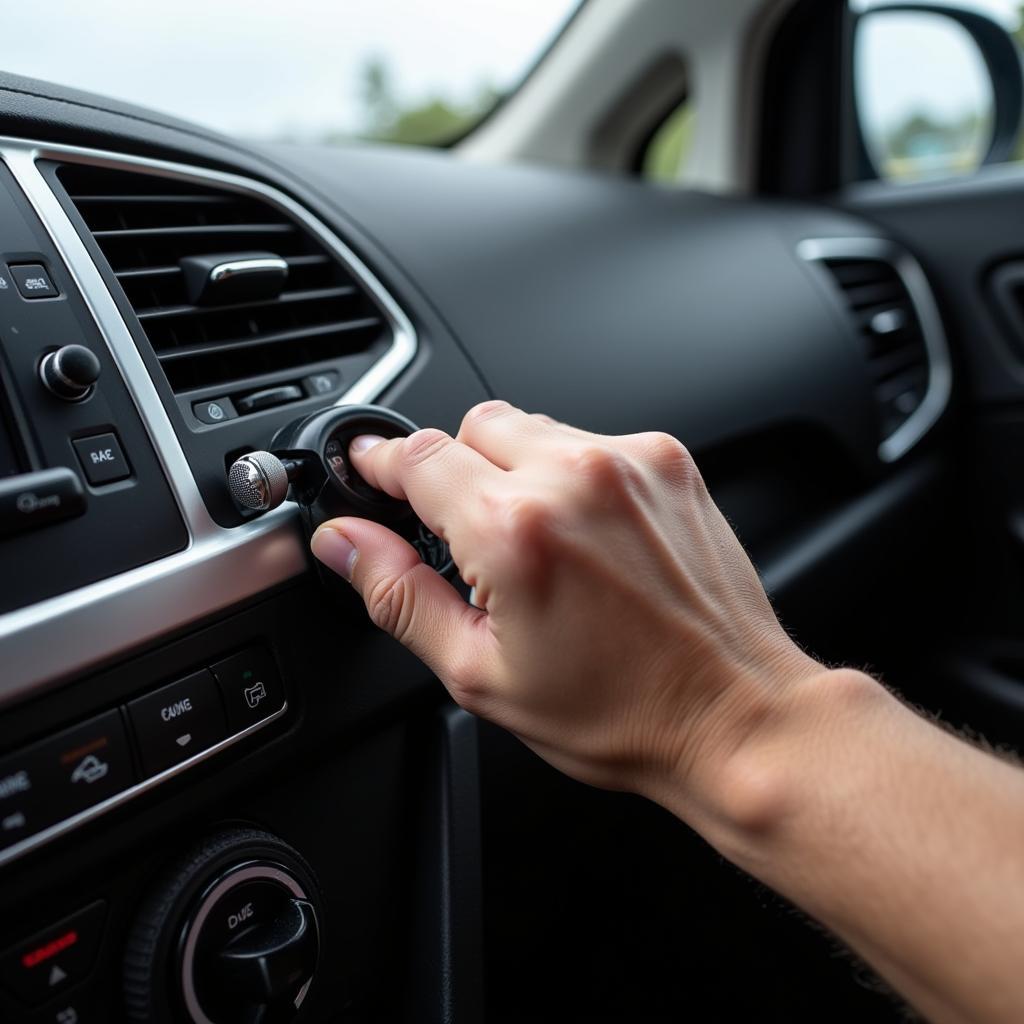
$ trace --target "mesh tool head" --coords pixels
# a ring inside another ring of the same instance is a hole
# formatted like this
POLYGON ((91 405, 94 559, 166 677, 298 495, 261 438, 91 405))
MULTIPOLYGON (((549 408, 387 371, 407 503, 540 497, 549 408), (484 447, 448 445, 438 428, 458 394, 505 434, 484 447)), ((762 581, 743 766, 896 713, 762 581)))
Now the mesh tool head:
POLYGON ((231 465, 228 477, 229 488, 233 497, 241 506, 258 511, 267 511, 277 507, 284 501, 289 485, 288 477, 284 464, 275 456, 263 450, 245 454, 231 465))

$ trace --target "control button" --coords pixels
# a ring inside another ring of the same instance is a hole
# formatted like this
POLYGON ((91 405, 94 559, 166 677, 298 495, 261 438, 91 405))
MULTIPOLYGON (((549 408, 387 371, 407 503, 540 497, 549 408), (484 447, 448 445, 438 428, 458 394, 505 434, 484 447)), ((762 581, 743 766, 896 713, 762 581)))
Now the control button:
POLYGON ((131 475, 131 470, 115 433, 106 433, 101 435, 76 440, 72 442, 89 483, 95 486, 124 479, 131 475))
POLYGON ((127 738, 120 714, 116 709, 4 758, 0 763, 0 848, 5 848, 61 820, 72 816, 131 786, 135 781, 127 738))
POLYGON ((8 536, 82 514, 86 508, 86 496, 78 476, 69 468, 58 468, 11 477, 0 481, 0 536, 8 536))
POLYGON ((59 293, 49 277, 45 268, 40 263, 8 266, 19 293, 26 299, 32 299, 56 297, 59 293))
POLYGON ((4 953, 0 959, 0 979, 11 994, 32 1005, 39 1005, 85 980, 93 968, 102 936, 105 913, 105 903, 97 901, 28 938, 4 953))
POLYGON ((236 418, 237 414, 230 398, 224 397, 193 403, 193 413, 198 420, 205 424, 215 424, 236 418))
POLYGON ((44 797, 57 810, 57 819, 68 817, 88 808, 133 785, 135 781, 126 731, 119 711, 112 710, 65 731, 30 748, 29 753, 39 758, 44 797))
POLYGON ((127 709, 140 749, 144 773, 148 776, 156 774, 219 742, 225 735, 224 716, 217 687, 209 671, 205 669, 129 703, 127 709))
POLYGON ((229 725, 232 732, 240 731, 262 720, 280 710, 285 702, 284 688, 272 657, 267 649, 257 646, 221 661, 211 667, 223 694, 229 725))
POLYGON ((46 827, 56 820, 54 807, 45 800, 39 760, 32 757, 30 750, 4 758, 0 763, 0 848, 5 848, 46 827))
POLYGON ((39 374, 42 383, 51 394, 65 401, 74 402, 83 401, 91 395, 103 369, 99 360, 91 349, 79 344, 70 344, 48 353, 40 363, 39 374))
POLYGON ((303 381, 303 386, 307 394, 311 396, 325 395, 337 389, 340 382, 340 374, 335 371, 327 371, 307 376, 303 381))
POLYGON ((37 1011, 25 1020, 25 1024, 101 1024, 101 1016, 95 1011, 91 993, 76 991, 65 995, 60 999, 37 1011))
POLYGON ((259 411, 304 398, 302 390, 296 385, 285 385, 259 391, 238 399, 236 404, 239 412, 243 415, 259 411))

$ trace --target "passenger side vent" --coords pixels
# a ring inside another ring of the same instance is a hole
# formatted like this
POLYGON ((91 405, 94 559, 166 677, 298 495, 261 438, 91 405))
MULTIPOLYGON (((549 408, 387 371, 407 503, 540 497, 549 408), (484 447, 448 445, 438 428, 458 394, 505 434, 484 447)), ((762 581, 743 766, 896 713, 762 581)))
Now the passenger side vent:
POLYGON ((870 375, 880 441, 877 454, 882 461, 892 462, 903 456, 931 429, 947 407, 952 388, 951 364, 943 326, 926 277, 914 258, 888 239, 867 237, 814 239, 802 242, 797 249, 802 259, 821 267, 824 278, 839 292, 862 346, 870 375))
MULTIPOLYGON (((258 377, 260 387, 333 369, 319 380, 347 380, 391 346, 391 326, 364 286, 306 226, 274 204, 256 195, 145 173, 66 163, 56 173, 121 285, 174 392, 189 393, 215 388, 224 394, 241 393, 258 377), (240 266, 250 278, 236 273, 234 283, 223 286, 240 266)), ((292 396, 302 393, 296 384, 292 396)))
POLYGON ((905 284, 894 266, 880 259, 826 259, 824 263, 838 284, 864 345, 872 380, 882 439, 895 433, 921 405, 927 392, 929 373, 928 353, 919 317, 905 284))

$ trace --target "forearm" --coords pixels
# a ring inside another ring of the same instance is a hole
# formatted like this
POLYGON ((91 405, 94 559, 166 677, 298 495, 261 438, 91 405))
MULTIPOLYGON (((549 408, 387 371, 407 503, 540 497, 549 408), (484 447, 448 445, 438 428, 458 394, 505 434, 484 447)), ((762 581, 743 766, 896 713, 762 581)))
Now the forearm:
POLYGON ((668 793, 653 794, 700 831, 731 860, 795 902, 845 940, 932 1022, 1006 1022, 1024 1020, 1024 772, 957 740, 913 713, 865 675, 831 672, 796 684, 767 714, 755 740, 737 748, 719 769, 719 781, 704 788, 714 799, 698 807, 668 793))

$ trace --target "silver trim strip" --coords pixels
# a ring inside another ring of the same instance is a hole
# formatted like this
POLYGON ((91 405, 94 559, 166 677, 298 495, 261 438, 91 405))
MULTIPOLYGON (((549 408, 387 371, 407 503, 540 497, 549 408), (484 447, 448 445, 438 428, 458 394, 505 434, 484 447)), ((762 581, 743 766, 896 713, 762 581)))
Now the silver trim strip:
POLYGON ((287 699, 280 709, 266 718, 198 753, 184 761, 120 792, 101 802, 24 839, 0 852, 0 868, 26 853, 59 837, 148 791, 238 742, 280 718, 286 713, 288 706, 287 699))
POLYGON ((946 409, 952 392, 952 366, 945 330, 927 278, 915 258, 898 244, 888 239, 871 237, 855 238, 836 237, 823 239, 808 239, 798 245, 797 254, 810 264, 829 259, 876 259, 889 263, 902 278, 920 323, 929 362, 928 386, 922 403, 899 429, 879 444, 878 455, 881 461, 888 463, 896 462, 911 450, 932 428, 946 409))
POLYGON ((380 306, 393 335, 393 343, 384 355, 336 401, 338 405, 371 403, 414 359, 418 346, 415 330, 406 315, 367 267, 327 226, 279 190, 245 177, 158 160, 124 156, 98 150, 0 137, 0 156, 33 206, 105 339, 145 425, 186 524, 190 539, 187 549, 153 563, 0 616, 0 706, 35 695, 46 686, 244 600, 303 573, 309 565, 294 507, 288 505, 235 529, 221 528, 209 515, 173 427, 125 321, 80 236, 37 167, 38 159, 51 159, 148 173, 257 196, 300 222, 337 256, 380 306))

